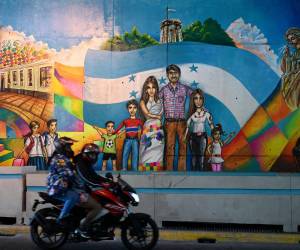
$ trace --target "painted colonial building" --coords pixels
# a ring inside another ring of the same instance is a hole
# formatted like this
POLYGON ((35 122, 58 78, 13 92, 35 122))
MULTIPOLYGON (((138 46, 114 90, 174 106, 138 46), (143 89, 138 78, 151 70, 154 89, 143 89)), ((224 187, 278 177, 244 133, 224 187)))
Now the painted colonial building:
POLYGON ((53 73, 53 62, 49 60, 41 60, 39 61, 26 64, 11 66, 13 67, 7 67, 0 69, 1 84, 0 89, 2 91, 8 91, 26 94, 31 95, 29 94, 36 93, 45 93, 45 94, 50 92, 51 81, 53 73))

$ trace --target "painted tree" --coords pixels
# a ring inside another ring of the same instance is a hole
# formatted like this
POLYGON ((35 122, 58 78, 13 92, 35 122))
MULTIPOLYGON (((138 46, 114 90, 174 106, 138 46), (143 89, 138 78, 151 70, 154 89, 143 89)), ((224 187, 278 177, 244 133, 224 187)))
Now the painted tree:
POLYGON ((131 31, 132 32, 126 32, 122 35, 117 35, 105 42, 101 48, 102 49, 106 50, 119 51, 125 51, 138 49, 158 44, 158 42, 149 35, 147 34, 141 34, 136 27, 133 27, 131 31))
POLYGON ((183 29, 183 40, 185 41, 189 41, 202 42, 216 44, 232 46, 235 46, 234 42, 222 28, 219 23, 215 20, 211 18, 208 18, 208 19, 204 21, 203 26, 199 20, 196 21, 191 24, 183 29))

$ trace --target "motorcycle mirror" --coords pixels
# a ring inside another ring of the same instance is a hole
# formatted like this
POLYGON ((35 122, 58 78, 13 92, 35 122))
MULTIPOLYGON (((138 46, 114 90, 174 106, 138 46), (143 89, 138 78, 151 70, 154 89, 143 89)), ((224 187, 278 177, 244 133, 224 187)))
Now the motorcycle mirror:
POLYGON ((120 172, 117 177, 119 179, 121 177, 120 172))
POLYGON ((113 180, 113 176, 111 172, 109 172, 105 174, 105 177, 109 179, 113 180))

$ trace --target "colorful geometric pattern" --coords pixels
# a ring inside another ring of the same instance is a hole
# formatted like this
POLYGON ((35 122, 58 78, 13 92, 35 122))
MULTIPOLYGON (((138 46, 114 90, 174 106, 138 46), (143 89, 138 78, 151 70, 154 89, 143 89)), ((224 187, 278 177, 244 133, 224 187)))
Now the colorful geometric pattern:
POLYGON ((15 113, 6 109, 0 109, 0 138, 23 138, 23 134, 24 135, 30 131, 26 122, 19 116, 15 113), (7 135, 12 134, 13 132, 14 136, 11 137, 7 135))
POLYGON ((281 168, 285 168, 286 164, 290 164, 289 169, 293 169, 295 172, 295 168, 291 153, 297 137, 300 133, 300 111, 299 109, 293 112, 287 106, 281 94, 279 81, 279 84, 269 98, 260 106, 249 120, 230 144, 224 147, 225 170, 249 170, 253 171, 257 170, 264 171, 270 171, 275 164, 277 167, 276 171, 278 171, 278 166, 277 161, 282 161, 281 168), (293 140, 293 144, 289 142, 293 140))
POLYGON ((79 99, 83 99, 83 92, 84 72, 84 68, 82 67, 74 67, 66 66, 62 64, 58 63, 55 63, 54 75, 56 80, 53 86, 53 91, 54 89, 57 94, 65 95, 66 96, 70 95, 79 99), (56 90, 57 84, 61 84, 60 89, 59 87, 60 92, 59 94, 57 88, 56 90))
POLYGON ((82 132, 84 131, 83 110, 83 103, 82 99, 83 95, 84 70, 83 67, 73 67, 64 65, 56 62, 54 68, 54 75, 51 87, 54 94, 55 111, 54 112, 55 116, 59 121, 59 131, 67 131, 82 132))
POLYGON ((140 165, 138 169, 140 170, 138 171, 162 171, 164 170, 161 162, 155 162, 151 163, 147 163, 144 165, 140 165))

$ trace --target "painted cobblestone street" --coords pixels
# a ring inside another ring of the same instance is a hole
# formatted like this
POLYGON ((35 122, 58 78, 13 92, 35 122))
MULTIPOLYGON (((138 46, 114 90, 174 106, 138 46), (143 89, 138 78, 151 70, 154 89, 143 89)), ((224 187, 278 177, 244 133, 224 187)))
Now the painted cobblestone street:
POLYGON ((0 92, 0 108, 8 109, 14 112, 20 116, 24 121, 29 122, 33 120, 38 120, 41 124, 41 129, 46 129, 42 127, 51 116, 53 111, 53 100, 49 99, 43 99, 38 97, 10 92, 0 92))

